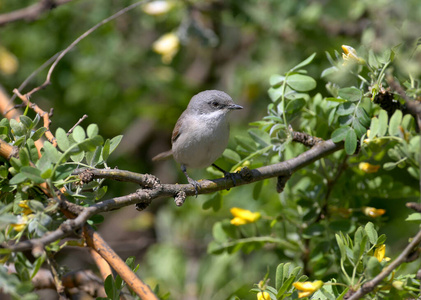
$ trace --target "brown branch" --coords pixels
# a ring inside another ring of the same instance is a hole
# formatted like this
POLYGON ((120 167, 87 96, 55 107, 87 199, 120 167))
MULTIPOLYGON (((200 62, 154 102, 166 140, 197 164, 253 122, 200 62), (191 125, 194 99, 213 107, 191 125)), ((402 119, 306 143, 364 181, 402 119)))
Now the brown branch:
POLYGON ((20 20, 33 21, 39 18, 41 14, 73 0, 42 0, 37 3, 27 7, 14 11, 0 15, 0 26, 3 25, 20 20))
POLYGON ((389 275, 398 267, 403 263, 411 261, 415 249, 421 242, 421 229, 399 256, 387 266, 375 277, 371 280, 363 284, 359 290, 358 290, 347 299, 350 300, 354 300, 359 299, 374 290, 374 288, 378 285, 389 275))
POLYGON ((94 250, 90 248, 90 252, 91 256, 95 262, 95 263, 97 266, 103 280, 104 281, 108 276, 112 274, 112 271, 109 264, 94 250))
POLYGON ((39 90, 43 89, 51 83, 51 76, 56 66, 63 57, 82 40, 85 38, 97 29, 103 25, 116 18, 122 15, 138 6, 148 1, 144 0, 132 4, 122 9, 116 13, 109 17, 103 20, 92 27, 81 35, 75 40, 66 48, 60 53, 51 66, 48 72, 45 82, 39 86, 34 88, 30 92, 26 94, 28 97, 39 90))
POLYGON ((142 282, 136 275, 102 238, 102 237, 89 226, 84 226, 84 235, 88 246, 94 250, 105 259, 135 293, 143 300, 159 300, 156 296, 152 291, 149 286, 142 282))
POLYGON ((8 160, 10 160, 11 157, 17 157, 19 149, 15 146, 13 146, 1 139, 0 140, 0 157, 2 157, 8 160))
POLYGON ((52 146, 56 146, 57 142, 54 136, 51 132, 49 128, 51 122, 50 117, 51 112, 49 113, 43 110, 37 105, 36 104, 29 101, 29 95, 27 94, 23 95, 16 89, 12 90, 22 101, 25 105, 30 107, 35 112, 40 115, 40 116, 43 120, 44 124, 44 126, 47 130, 45 133, 46 138, 54 145, 52 146))
POLYGON ((76 124, 67 132, 67 136, 71 134, 75 128, 77 126, 84 120, 89 116, 85 114, 76 122, 76 124))
MULTIPOLYGON (((58 229, 47 234, 40 238, 21 242, 14 245, 9 245, 3 246, 13 251, 22 251, 30 249, 38 245, 45 245, 67 236, 75 230, 82 227, 90 217, 96 214, 116 209, 135 204, 140 204, 145 207, 151 203, 155 199, 166 197, 171 197, 178 198, 179 202, 186 196, 193 196, 197 193, 191 184, 160 184, 156 182, 148 189, 141 189, 131 194, 102 201, 86 208, 81 207, 66 201, 61 201, 61 209, 65 211, 69 211, 78 216, 74 219, 68 220, 61 224, 58 229)), ((236 187, 274 177, 287 176, 319 159, 343 148, 343 143, 336 144, 329 140, 317 144, 317 145, 296 157, 273 165, 261 167, 253 170, 248 169, 244 169, 239 173, 232 174, 236 182, 236 187)), ((213 180, 200 180, 201 186, 197 194, 206 194, 234 187, 231 178, 222 178, 213 180)), ((94 169, 89 171, 98 172, 100 178, 104 178, 104 174, 113 172, 120 173, 115 177, 108 177, 122 179, 123 174, 128 174, 129 181, 135 182, 131 176, 136 173, 118 170, 98 170, 94 169)), ((143 176, 151 176, 151 175, 138 175, 141 181, 143 176)))

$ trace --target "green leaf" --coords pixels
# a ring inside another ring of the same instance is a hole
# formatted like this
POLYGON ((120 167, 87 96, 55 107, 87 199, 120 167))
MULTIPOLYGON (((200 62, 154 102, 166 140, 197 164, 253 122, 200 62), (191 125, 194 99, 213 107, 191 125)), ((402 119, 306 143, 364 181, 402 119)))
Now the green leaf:
POLYGON ((37 212, 43 212, 45 208, 43 204, 39 201, 35 200, 31 200, 28 202, 28 206, 32 211, 37 212))
POLYGON ((348 155, 350 155, 354 154, 355 151, 357 146, 357 136, 354 130, 352 129, 348 131, 345 138, 345 150, 348 155))
POLYGON ((421 220, 421 213, 412 213, 410 214, 409 214, 407 218, 406 217, 405 221, 417 222, 420 222, 421 220))
POLYGON ((271 140, 269 134, 266 132, 262 130, 256 128, 252 128, 248 130, 248 132, 253 140, 259 144, 263 147, 268 147, 266 146, 270 145, 271 140))
POLYGON ((345 261, 347 257, 346 251, 346 247, 345 244, 340 235, 336 234, 335 235, 336 239, 341 255, 341 261, 345 261))
POLYGON ((30 162, 28 150, 25 148, 21 148, 19 151, 19 158, 22 166, 29 166, 30 162))
POLYGON ((275 102, 279 99, 280 99, 283 93, 283 87, 281 86, 282 87, 273 88, 269 88, 268 93, 269 96, 272 101, 275 102))
POLYGON ((260 180, 262 181, 258 181, 254 186, 253 189, 253 193, 252 195, 254 200, 258 200, 260 197, 260 196, 262 189, 264 181, 260 180))
POLYGON ((87 162, 91 167, 95 167, 99 162, 101 155, 102 147, 98 146, 97 146, 95 150, 92 154, 92 156, 89 156, 89 161, 88 158, 88 154, 87 157, 87 162))
POLYGON ((398 110, 397 109, 390 119, 389 126, 389 133, 392 137, 393 136, 399 135, 400 130, 399 127, 400 123, 401 125, 402 117, 402 111, 398 110))
POLYGON ((401 123, 402 128, 406 130, 406 131, 410 131, 414 129, 415 127, 415 121, 413 116, 409 114, 407 114, 403 117, 402 121, 402 125, 401 123))
POLYGON ((354 87, 349 87, 340 89, 339 88, 338 95, 342 98, 352 102, 360 101, 363 95, 362 91, 361 90, 354 87))
POLYGON ((36 275, 43 264, 45 260, 46 256, 43 254, 37 258, 34 263, 34 267, 30 276, 30 279, 33 279, 35 275, 36 275))
POLYGON ((317 85, 315 80, 311 77, 306 75, 298 74, 294 74, 287 77, 286 82, 291 88, 297 91, 308 91, 313 90, 316 86, 317 85))
POLYGON ((368 128, 370 124, 371 121, 367 113, 364 108, 360 107, 359 106, 356 110, 356 117, 357 117, 359 122, 366 128, 368 128))
POLYGON ((14 177, 10 179, 9 184, 12 185, 16 185, 25 181, 28 179, 25 174, 21 173, 19 173, 14 176, 14 177))
POLYGON ((20 122, 27 128, 25 129, 32 129, 32 121, 29 117, 22 115, 19 118, 20 122))
POLYGON ((299 69, 311 63, 314 58, 316 55, 316 53, 311 54, 308 58, 307 58, 303 61, 301 62, 291 69, 290 70, 291 73, 293 71, 299 69))
POLYGON ((386 134, 388 126, 388 115, 386 111, 385 110, 381 110, 379 114, 379 122, 378 137, 382 137, 386 134))
POLYGON ((45 127, 42 127, 40 128, 33 133, 31 137, 34 141, 36 141, 42 137, 43 135, 47 130, 45 127))
POLYGON ((80 126, 79 125, 75 127, 72 134, 73 138, 76 142, 80 142, 84 141, 86 137, 84 129, 80 126))
POLYGON ((87 134, 89 138, 91 138, 97 135, 98 135, 99 129, 97 124, 90 124, 87 129, 87 134))
POLYGON ((61 156, 57 149, 49 142, 47 141, 45 141, 43 146, 44 152, 44 154, 51 163, 57 163, 61 156))
POLYGON ((285 81, 285 76, 282 76, 278 74, 274 74, 270 76, 269 82, 272 87, 277 86, 278 86, 283 83, 284 79, 285 81))
POLYGON ((337 109, 337 115, 342 116, 350 115, 350 114, 354 113, 356 107, 355 104, 354 104, 350 102, 346 102, 339 105, 337 109))
POLYGON ((115 285, 115 283, 113 278, 111 274, 110 275, 109 274, 104 282, 104 288, 107 296, 111 299, 117 299, 114 297, 117 292, 115 285))
POLYGON ((367 265, 366 271, 369 279, 374 277, 379 274, 382 268, 380 263, 377 258, 372 256, 372 257, 369 258, 367 265))
POLYGON ((298 112, 306 105, 306 101, 302 98, 300 98, 295 100, 289 101, 289 102, 286 107, 286 113, 290 114, 294 114, 298 112))
POLYGON ((109 154, 111 154, 117 147, 121 141, 123 137, 123 135, 119 135, 115 137, 110 140, 110 149, 109 154))
POLYGON ((220 193, 215 193, 215 195, 203 203, 202 208, 205 210, 211 208, 215 212, 220 210, 222 203, 222 197, 220 193))
POLYGON ((379 121, 377 117, 373 117, 371 120, 370 129, 369 139, 371 140, 375 138, 377 135, 379 131, 379 121))
POLYGON ((41 171, 38 169, 30 166, 26 166, 21 168, 21 174, 23 174, 29 179, 33 181, 34 183, 39 184, 40 184, 46 181, 41 177, 41 171))
POLYGON ((77 154, 73 155, 70 156, 71 160, 77 163, 81 162, 85 156, 85 152, 83 151, 77 154))
POLYGON ((366 232, 368 237, 371 244, 375 245, 377 242, 378 236, 377 232, 374 227, 374 224, 372 222, 368 222, 364 228, 366 232))
POLYGON ((95 151, 97 146, 101 146, 103 142, 103 138, 100 136, 98 135, 92 138, 89 138, 77 144, 80 149, 88 152, 89 151, 95 151))
POLYGON ((386 171, 389 171, 395 168, 397 164, 398 163, 392 162, 388 162, 384 164, 383 167, 386 171))
POLYGON ((328 97, 324 99, 327 101, 339 103, 343 103, 347 102, 347 100, 339 98, 332 97, 328 97))
POLYGON ((346 126, 342 127, 337 128, 333 133, 332 132, 331 138, 333 142, 337 143, 342 141, 345 140, 346 137, 348 133, 351 129, 350 127, 346 126))
POLYGON ((14 169, 18 172, 19 172, 22 166, 22 164, 20 160, 14 157, 11 157, 10 159, 10 163, 14 169))
POLYGON ((238 163, 241 159, 240 155, 234 151, 228 148, 223 152, 222 156, 229 162, 234 164, 238 163))
POLYGON ((21 136, 25 135, 27 130, 26 130, 25 126, 21 123, 15 120, 16 119, 11 119, 10 121, 10 125, 12 132, 14 136, 21 136))
POLYGON ((110 141, 111 140, 107 139, 104 144, 103 148, 102 149, 101 156, 103 161, 106 161, 108 159, 110 151, 110 141))
POLYGON ((256 144, 249 136, 239 135, 234 137, 237 143, 249 152, 255 152, 257 149, 256 144))
POLYGON ((57 128, 55 135, 58 146, 63 152, 67 150, 70 146, 69 140, 66 132, 61 128, 57 128))

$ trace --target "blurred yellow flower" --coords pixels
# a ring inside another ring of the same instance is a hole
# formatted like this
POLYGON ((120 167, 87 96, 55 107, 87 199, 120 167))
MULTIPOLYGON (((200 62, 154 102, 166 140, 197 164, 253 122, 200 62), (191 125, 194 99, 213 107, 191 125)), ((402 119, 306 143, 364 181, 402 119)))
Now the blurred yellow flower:
POLYGON ((384 209, 377 209, 373 207, 363 207, 362 210, 363 213, 367 216, 374 218, 381 216, 384 214, 385 214, 386 210, 384 209))
POLYGON ((17 71, 19 63, 17 58, 14 54, 9 51, 4 47, 0 46, 0 72, 5 73, 3 74, 9 75, 13 74, 17 71))
POLYGON ((257 294, 257 300, 269 300, 271 299, 269 293, 265 292, 260 292, 258 293, 257 294))
POLYGON ((236 207, 234 207, 230 209, 231 214, 234 216, 230 223, 236 226, 244 225, 244 224, 256 222, 261 216, 262 215, 258 212, 254 213, 248 210, 236 207))
POLYGON ((373 165, 369 163, 365 162, 361 162, 359 165, 359 169, 366 173, 373 173, 377 172, 380 168, 380 165, 373 165))
POLYGON ((313 293, 322 287, 324 283, 320 280, 316 280, 318 281, 310 282, 309 281, 303 282, 297 282, 293 283, 293 285, 297 290, 302 291, 298 293, 299 298, 302 298, 310 296, 313 293))
POLYGON ((142 8, 143 11, 147 14, 156 16, 157 15, 162 15, 166 13, 172 9, 173 5, 174 4, 170 1, 151 1, 153 2, 146 3, 142 8))
POLYGON ((247 160, 245 161, 232 172, 235 173, 241 171, 241 169, 245 167, 249 167, 251 163, 249 160, 247 160))
POLYGON ((14 223, 10 224, 15 231, 20 232, 25 229, 26 225, 28 221, 28 217, 25 215, 23 216, 18 216, 18 223, 14 223))
POLYGON ((381 245, 375 249, 374 254, 373 256, 376 257, 379 262, 382 262, 383 260, 388 261, 392 260, 388 257, 385 257, 386 246, 387 245, 383 244, 381 245))
POLYGON ((344 61, 343 65, 346 65, 353 62, 353 63, 364 64, 365 62, 365 60, 359 57, 358 57, 357 53, 355 49, 351 47, 346 45, 342 45, 342 49, 344 53, 342 55, 344 61))
POLYGON ((29 200, 23 200, 19 202, 18 206, 22 208, 23 208, 22 214, 23 213, 24 215, 28 215, 34 212, 29 208, 28 204, 29 200))
POLYGON ((162 62, 166 64, 169 64, 178 51, 180 46, 180 42, 178 37, 176 34, 172 33, 167 33, 159 38, 158 40, 153 43, 152 47, 154 51, 162 56, 162 62))

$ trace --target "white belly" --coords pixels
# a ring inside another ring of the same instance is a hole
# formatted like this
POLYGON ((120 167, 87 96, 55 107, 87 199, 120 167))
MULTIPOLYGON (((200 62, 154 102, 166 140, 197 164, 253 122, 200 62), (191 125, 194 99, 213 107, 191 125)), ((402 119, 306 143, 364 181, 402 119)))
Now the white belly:
POLYGON ((227 146, 229 137, 229 126, 226 113, 222 115, 205 117, 202 115, 197 118, 189 118, 183 125, 188 124, 188 126, 182 126, 180 129, 180 136, 173 144, 173 154, 175 159, 178 163, 183 164, 188 168, 204 168, 210 165, 218 158, 219 158, 227 146))

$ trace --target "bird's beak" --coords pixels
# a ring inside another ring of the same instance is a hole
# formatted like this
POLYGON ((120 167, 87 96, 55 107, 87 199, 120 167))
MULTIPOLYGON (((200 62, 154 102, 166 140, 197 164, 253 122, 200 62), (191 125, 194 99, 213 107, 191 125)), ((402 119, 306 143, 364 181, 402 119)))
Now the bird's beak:
POLYGON ((230 105, 229 104, 228 109, 233 110, 239 109, 243 109, 243 107, 239 105, 233 104, 234 105, 230 105))

